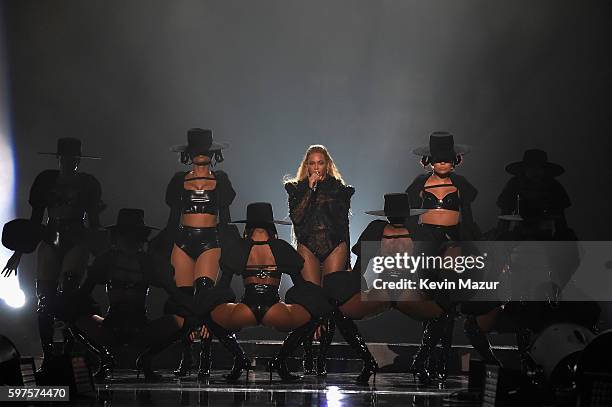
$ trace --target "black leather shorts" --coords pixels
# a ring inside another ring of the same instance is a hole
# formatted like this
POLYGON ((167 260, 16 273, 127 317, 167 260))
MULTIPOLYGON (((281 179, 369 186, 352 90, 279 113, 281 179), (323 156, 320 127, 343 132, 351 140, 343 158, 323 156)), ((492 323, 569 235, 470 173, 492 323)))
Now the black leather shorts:
POLYGON ((174 243, 195 261, 197 261, 198 257, 205 251, 220 247, 217 228, 215 227, 198 228, 181 225, 179 225, 177 236, 174 243))

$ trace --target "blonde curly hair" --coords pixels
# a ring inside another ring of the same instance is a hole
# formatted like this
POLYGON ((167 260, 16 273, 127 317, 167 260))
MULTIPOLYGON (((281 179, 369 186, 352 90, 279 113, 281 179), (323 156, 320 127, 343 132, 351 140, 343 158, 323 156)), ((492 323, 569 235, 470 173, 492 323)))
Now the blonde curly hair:
POLYGON ((319 144, 315 144, 308 147, 300 164, 297 169, 295 176, 287 175, 283 178, 283 183, 296 183, 309 177, 308 170, 308 158, 313 153, 319 153, 323 155, 327 163, 327 175, 337 179, 344 185, 346 185, 345 181, 344 181, 340 172, 336 166, 333 159, 325 146, 319 144))

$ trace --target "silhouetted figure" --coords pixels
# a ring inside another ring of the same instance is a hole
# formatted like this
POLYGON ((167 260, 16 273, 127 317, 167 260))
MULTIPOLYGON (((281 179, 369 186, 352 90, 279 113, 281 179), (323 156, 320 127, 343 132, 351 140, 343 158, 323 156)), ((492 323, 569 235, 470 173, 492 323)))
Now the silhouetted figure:
MULTIPOLYGON (((54 317, 53 309, 55 305, 58 291, 71 292, 75 290, 86 269, 90 253, 90 243, 94 241, 95 230, 99 227, 99 212, 102 208, 100 184, 94 176, 78 171, 81 159, 97 159, 98 157, 82 155, 81 150, 81 140, 74 138, 60 138, 57 142, 57 152, 40 154, 56 156, 59 170, 45 170, 37 176, 30 190, 29 202, 32 207, 31 222, 35 225, 42 225, 46 209, 47 221, 40 236, 31 236, 42 239, 37 250, 36 289, 38 300, 38 325, 44 360, 38 372, 43 378, 48 372, 48 359, 53 356, 54 317)), ((9 260, 3 271, 6 277, 17 270, 22 254, 18 249, 9 260)))

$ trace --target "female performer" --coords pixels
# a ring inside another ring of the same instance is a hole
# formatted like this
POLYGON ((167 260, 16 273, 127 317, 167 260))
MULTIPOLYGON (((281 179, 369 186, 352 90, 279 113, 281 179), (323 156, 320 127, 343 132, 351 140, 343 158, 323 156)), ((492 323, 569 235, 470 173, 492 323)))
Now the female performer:
MULTIPOLYGON (((177 340, 180 330, 174 316, 167 315, 153 321, 148 320, 146 305, 150 285, 159 285, 156 281, 160 272, 156 271, 156 267, 164 267, 164 262, 155 262, 152 256, 144 250, 147 239, 153 228, 144 224, 144 213, 143 209, 122 208, 117 215, 117 224, 107 227, 111 234, 112 247, 98 255, 93 264, 88 269, 87 276, 77 292, 60 297, 57 317, 63 320, 76 337, 102 359, 97 378, 104 379, 113 371, 113 360, 111 352, 96 342, 101 342, 110 347, 111 351, 122 344, 135 343, 152 346, 156 346, 156 352, 150 352, 136 362, 138 369, 143 371, 146 380, 155 380, 160 378, 150 367, 151 356, 177 340), (105 284, 108 297, 109 307, 105 318, 83 311, 82 305, 87 303, 94 288, 99 284, 105 284)), ((162 271, 169 274, 168 266, 162 271)))
MULTIPOLYGON (((308 148, 294 178, 286 179, 285 188, 288 194, 289 214, 292 221, 297 242, 297 250, 305 260, 302 272, 304 279, 318 285, 326 286, 323 280, 333 273, 350 270, 349 252, 349 219, 350 201, 355 189, 346 185, 327 149, 321 145, 313 145, 308 148)), ((347 342, 352 345, 373 373, 375 363, 364 342, 359 340, 360 336, 354 322, 336 312, 332 318, 327 318, 321 338, 316 366, 313 366, 312 339, 307 337, 304 341, 304 370, 306 374, 315 372, 320 376, 326 375, 326 355, 333 338, 334 328, 337 324, 347 342)))
MULTIPOLYGON (((87 266, 90 252, 87 245, 89 236, 88 231, 97 229, 99 225, 99 212, 102 208, 100 184, 96 178, 89 174, 77 171, 81 159, 98 159, 99 157, 81 155, 81 140, 74 138, 60 138, 57 142, 57 152, 40 154, 56 156, 58 162, 59 170, 45 170, 37 176, 30 190, 29 202, 32 207, 31 225, 42 225, 45 209, 47 210, 48 219, 41 236, 42 240, 38 246, 36 276, 36 291, 38 299, 38 325, 44 360, 38 372, 44 378, 48 372, 49 361, 53 354, 54 316, 52 309, 54 305, 60 280, 63 275, 61 290, 65 292, 74 291, 87 266)), ((17 270, 22 254, 18 249, 8 261, 3 271, 6 277, 17 270)), ((20 236, 14 236, 18 241, 20 236)), ((21 234, 18 230, 15 235, 21 234)))
MULTIPOLYGON (((293 381, 299 379, 288 371, 285 360, 300 344, 302 339, 314 330, 313 318, 331 313, 332 309, 318 286, 304 280, 300 273, 304 263, 303 259, 290 244, 278 238, 275 224, 290 224, 289 222, 274 220, 271 204, 264 202, 248 204, 246 220, 238 221, 233 223, 246 223, 243 238, 224 245, 221 263, 223 272, 218 287, 229 287, 233 275, 241 275, 245 286, 245 293, 240 303, 229 303, 218 305, 211 313, 212 320, 227 330, 236 331, 247 327, 261 325, 273 327, 281 331, 294 331, 283 344, 279 353, 270 364, 270 376, 275 369, 284 381, 293 381), (288 291, 286 299, 293 304, 280 301, 278 292, 282 273, 289 274, 295 285, 288 291)), ((231 373, 225 376, 229 380, 238 380, 244 368, 248 370, 250 362, 243 352, 236 349, 234 366, 231 373)))
MULTIPOLYGON (((407 254, 411 255, 418 230, 408 231, 406 224, 411 212, 407 194, 385 194, 384 210, 371 211, 365 212, 371 215, 387 217, 387 220, 375 220, 368 225, 351 250, 358 256, 353 271, 339 271, 325 276, 324 289, 328 296, 334 300, 343 316, 355 320, 373 316, 381 313, 392 307, 413 318, 421 320, 439 317, 445 312, 437 302, 426 298, 420 290, 409 290, 367 289, 367 283, 362 276, 368 269, 371 259, 377 256, 392 256, 407 254)), ((367 357, 369 353, 364 341, 359 334, 345 335, 347 342, 355 341, 353 348, 360 349, 364 360, 364 368, 356 380, 360 383, 367 383, 370 375, 376 372, 377 366, 373 358, 367 357)), ((406 275, 406 270, 388 269, 379 275, 384 282, 402 281, 408 278, 411 274, 406 275)))
MULTIPOLYGON (((166 229, 172 242, 171 263, 174 268, 176 285, 186 294, 194 296, 213 288, 218 275, 221 252, 219 238, 219 226, 226 224, 230 221, 229 207, 236 195, 227 174, 221 170, 214 171, 210 168, 216 163, 223 161, 222 149, 228 145, 213 143, 213 131, 197 128, 193 128, 187 131, 188 145, 174 146, 171 151, 181 152, 181 163, 193 165, 190 171, 176 173, 167 187, 166 202, 170 207, 170 213, 166 229)), ((211 339, 203 328, 204 337, 201 342, 199 377, 209 374, 211 339)), ((191 367, 190 337, 186 335, 180 365, 174 373, 178 376, 185 376, 191 367)), ((170 300, 165 309, 167 313, 176 314, 175 306, 170 300)))
MULTIPOLYGON (((442 255, 457 255, 461 249, 454 242, 474 240, 479 234, 472 217, 471 205, 478 191, 464 178, 455 173, 455 169, 462 161, 462 156, 470 150, 467 146, 455 144, 452 134, 444 132, 435 132, 430 135, 429 145, 414 149, 414 154, 420 156, 422 165, 429 168, 430 172, 418 176, 407 189, 411 207, 429 209, 419 217, 419 229, 429 249, 429 254, 442 255)), ((451 311, 438 318, 425 322, 422 343, 413 361, 411 371, 424 380, 435 378, 442 380, 446 379, 446 370, 451 348, 454 317, 451 311), (440 340, 443 348, 441 363, 436 373, 430 355, 440 340)), ((448 294, 443 292, 431 293, 441 303, 448 303, 448 294)), ((429 278, 442 278, 438 275, 428 275, 429 278)), ((417 227, 412 220, 411 227, 417 227)))

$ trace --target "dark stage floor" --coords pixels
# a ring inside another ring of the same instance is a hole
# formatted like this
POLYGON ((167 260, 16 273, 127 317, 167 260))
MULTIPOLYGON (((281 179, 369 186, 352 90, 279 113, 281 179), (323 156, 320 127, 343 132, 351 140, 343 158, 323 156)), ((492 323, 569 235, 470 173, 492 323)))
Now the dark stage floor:
POLYGON ((250 372, 248 384, 244 379, 236 384, 227 384, 222 377, 223 372, 216 370, 208 381, 198 381, 195 376, 180 380, 175 378, 170 371, 163 371, 164 380, 156 383, 146 383, 136 379, 135 371, 118 371, 110 381, 96 384, 96 398, 79 400, 78 405, 131 406, 255 406, 430 406, 475 406, 481 404, 476 401, 459 400, 456 393, 467 390, 467 378, 463 376, 453 376, 448 379, 444 388, 419 385, 407 374, 385 373, 377 374, 375 384, 371 380, 369 386, 354 385, 351 381, 355 374, 329 374, 324 380, 308 375, 303 382, 289 384, 281 383, 276 375, 270 384, 268 373, 263 371, 250 372))

